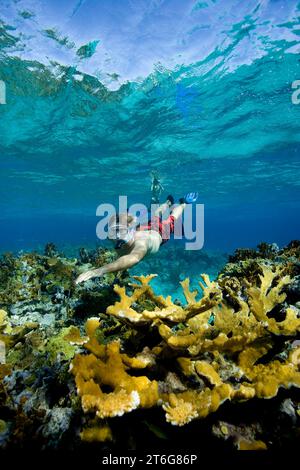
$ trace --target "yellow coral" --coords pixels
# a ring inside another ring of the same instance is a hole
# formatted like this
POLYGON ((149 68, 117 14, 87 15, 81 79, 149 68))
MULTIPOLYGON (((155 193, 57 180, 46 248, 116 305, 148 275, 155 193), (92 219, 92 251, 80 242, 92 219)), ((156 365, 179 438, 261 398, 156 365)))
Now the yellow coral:
POLYGON ((11 333, 12 332, 12 328, 8 320, 8 316, 6 311, 2 310, 0 310, 0 339, 5 342, 5 336, 3 335, 7 335, 11 333))
POLYGON ((72 346, 73 345, 81 345, 85 344, 88 340, 90 338, 86 337, 83 337, 81 336, 79 328, 75 327, 76 326, 71 326, 68 332, 64 337, 65 340, 70 342, 72 346))
POLYGON ((0 341, 3 341, 6 347, 10 347, 15 344, 30 331, 38 328, 39 324, 35 322, 27 322, 20 326, 12 326, 10 322, 6 311, 0 309, 0 341))
MULTIPOLYGON (((111 418, 141 407, 146 408, 161 405, 166 413, 166 420, 175 425, 182 426, 194 419, 203 418, 216 411, 225 400, 244 401, 254 397, 271 398, 277 394, 279 387, 300 387, 300 348, 293 348, 284 362, 277 360, 259 362, 273 347, 275 335, 294 335, 299 329, 299 321, 296 308, 288 307, 283 322, 269 316, 273 309, 284 301, 287 296, 281 291, 290 280, 288 276, 280 278, 280 270, 262 266, 258 285, 251 285, 247 282, 238 282, 239 289, 233 290, 227 281, 224 297, 222 286, 203 275, 200 285, 204 295, 197 301, 198 290, 191 291, 189 278, 181 283, 187 303, 185 307, 173 303, 170 297, 156 296, 149 284, 154 275, 135 277, 139 284, 132 284, 133 293, 129 296, 124 289, 116 285, 115 290, 121 299, 107 309, 107 313, 137 328, 146 324, 156 328, 162 340, 151 348, 145 346, 143 350, 130 355, 120 351, 120 341, 114 341, 106 345, 99 344, 96 331, 101 330, 101 321, 97 318, 89 319, 86 324, 86 337, 81 337, 78 330, 73 330, 69 338, 92 353, 87 355, 77 355, 71 364, 84 411, 94 413, 97 418, 111 418), (135 376, 133 370, 150 368, 152 377, 158 371, 161 375, 160 361, 173 359, 178 366, 175 374, 176 380, 168 381, 168 372, 164 382, 160 379, 160 388, 157 381, 141 375, 135 376), (142 312, 135 309, 136 302, 140 306, 148 305, 142 312), (241 297, 241 284, 244 290, 241 297), (189 387, 192 379, 193 388, 189 387)), ((99 440, 102 435, 96 425, 84 432, 87 439, 99 440)), ((255 444, 246 442, 240 446, 263 446, 259 441, 255 444)))
POLYGON ((263 274, 259 276, 261 283, 260 287, 254 286, 248 287, 249 304, 253 313, 258 321, 266 325, 269 331, 274 334, 281 335, 295 335, 300 329, 300 318, 297 318, 297 311, 291 308, 287 308, 285 320, 278 322, 273 318, 269 318, 268 315, 274 307, 283 302, 286 298, 286 293, 282 292, 283 288, 292 281, 289 276, 279 277, 281 273, 280 267, 274 271, 270 268, 263 266, 262 267, 263 274), (277 279, 277 283, 274 287, 274 285, 277 279))
POLYGON ((105 346, 100 344, 97 340, 96 336, 96 332, 97 330, 100 326, 100 320, 97 318, 91 318, 89 319, 88 319, 85 325, 86 333, 87 333, 88 341, 85 341, 86 337, 83 337, 83 341, 84 347, 98 357, 103 358, 105 354, 105 346))
POLYGON ((151 407, 158 403, 158 382, 149 380, 146 376, 135 377, 128 374, 120 351, 120 345, 118 341, 114 341, 105 346, 104 356, 103 360, 93 354, 85 355, 77 355, 72 362, 71 370, 75 377, 78 393, 81 397, 84 412, 95 411, 97 416, 101 418, 119 416, 138 407, 151 407), (101 390, 101 386, 109 386, 113 392, 106 393, 101 390))
POLYGON ((221 385, 222 383, 220 376, 218 374, 212 366, 208 363, 204 361, 195 361, 195 369, 198 374, 207 378, 212 385, 221 385))
POLYGON ((212 365, 207 362, 198 360, 194 361, 188 358, 178 358, 177 360, 184 374, 188 376, 197 374, 204 377, 209 381, 211 385, 221 385, 222 382, 220 377, 212 365))
POLYGON ((210 283, 208 275, 201 275, 206 284, 200 283, 205 295, 198 301, 193 302, 196 294, 189 291, 189 280, 182 281, 184 293, 188 301, 187 307, 185 308, 173 303, 170 296, 165 299, 161 296, 156 296, 153 291, 149 283, 154 276, 153 274, 148 276, 134 276, 140 283, 140 285, 133 285, 134 290, 131 296, 128 296, 124 287, 115 286, 114 290, 120 295, 120 301, 107 308, 107 313, 115 316, 121 319, 125 319, 137 324, 150 323, 154 320, 160 319, 165 320, 169 320, 175 322, 181 322, 195 315, 208 310, 218 303, 222 295, 220 290, 215 283, 210 283), (132 308, 132 304, 140 299, 143 295, 147 295, 150 300, 155 304, 154 310, 144 310, 140 313, 136 311, 132 308))
POLYGON ((198 302, 196 299, 197 291, 191 292, 189 288, 189 280, 188 278, 181 282, 181 286, 183 287, 183 292, 187 301, 188 305, 187 304, 185 319, 187 319, 203 312, 206 312, 211 309, 219 303, 222 299, 222 292, 217 283, 215 282, 211 282, 208 275, 204 274, 201 275, 203 282, 198 282, 203 292, 202 298, 198 302))
POLYGON ((84 441, 89 442, 93 442, 97 441, 101 442, 110 441, 112 440, 112 433, 110 428, 107 424, 101 425, 100 424, 97 426, 95 426, 83 429, 81 433, 80 434, 81 439, 84 441))
POLYGON ((248 400, 254 397, 256 393, 255 388, 247 384, 241 384, 237 390, 235 390, 234 394, 234 398, 240 401, 248 400))
POLYGON ((156 360, 156 356, 155 351, 151 351, 148 347, 145 347, 141 353, 139 353, 134 357, 130 357, 126 354, 122 354, 123 363, 132 368, 139 368, 141 369, 149 366, 153 366, 155 364, 156 360))
POLYGON ((195 390, 174 394, 170 394, 166 397, 162 408, 166 411, 166 420, 172 424, 180 426, 184 425, 196 418, 205 418, 210 412, 215 412, 224 401, 231 398, 233 391, 231 386, 227 384, 222 384, 212 389, 206 388, 202 391, 199 392, 195 390))
POLYGON ((240 440, 238 444, 238 450, 267 450, 267 446, 263 441, 259 440, 254 441, 240 440))
MULTIPOLYGON (((257 338, 265 335, 266 333, 263 325, 257 321, 246 302, 239 298, 235 300, 240 309, 237 312, 223 301, 214 306, 204 297, 201 304, 209 309, 193 316, 186 321, 186 328, 175 333, 171 328, 163 323, 159 324, 159 332, 166 341, 170 347, 177 349, 187 349, 191 355, 197 355, 200 351, 227 350, 232 352, 241 350, 248 344, 252 342, 257 338), (214 326, 209 326, 208 321, 212 313, 215 315, 214 326)), ((210 288, 209 292, 204 288, 206 294, 211 295, 211 285, 209 284, 210 288)), ((190 297, 186 294, 190 302, 194 296, 190 297)), ((185 289, 187 289, 188 284, 185 284, 185 289)), ((215 284, 212 289, 216 290, 215 284)), ((206 277, 206 282, 209 282, 206 277)), ((191 316, 188 313, 187 317, 191 316)))
POLYGON ((240 366, 244 371, 247 378, 251 380, 252 386, 256 392, 256 396, 260 398, 271 398, 276 396, 279 387, 290 388, 288 387, 295 386, 300 387, 300 373, 298 370, 298 359, 300 351, 300 347, 290 353, 288 360, 286 362, 282 363, 277 360, 271 362, 267 364, 261 364, 255 365, 255 362, 267 352, 267 348, 257 348, 249 347, 239 355, 239 361, 240 366))
POLYGON ((244 300, 233 293, 238 310, 228 305, 224 299, 217 304, 209 303, 209 298, 214 292, 215 298, 221 299, 217 295, 218 288, 205 277, 208 287, 202 286, 204 293, 201 305, 208 308, 195 315, 191 315, 193 305, 199 309, 199 302, 196 302, 196 292, 189 292, 189 280, 181 282, 188 302, 186 309, 186 317, 185 328, 175 333, 172 328, 161 321, 159 325, 159 333, 171 348, 187 350, 192 355, 197 355, 201 352, 219 350, 233 352, 243 350, 246 345, 250 344, 258 338, 266 337, 271 334, 295 335, 300 329, 300 320, 297 316, 297 309, 287 308, 285 321, 278 322, 266 315, 276 306, 286 299, 286 294, 281 293, 282 289, 291 279, 287 276, 277 281, 277 285, 273 286, 274 281, 280 274, 278 270, 274 272, 270 268, 262 267, 263 275, 260 275, 261 287, 248 287, 249 304, 244 300), (209 326, 208 321, 212 313, 214 317, 214 326, 209 326))

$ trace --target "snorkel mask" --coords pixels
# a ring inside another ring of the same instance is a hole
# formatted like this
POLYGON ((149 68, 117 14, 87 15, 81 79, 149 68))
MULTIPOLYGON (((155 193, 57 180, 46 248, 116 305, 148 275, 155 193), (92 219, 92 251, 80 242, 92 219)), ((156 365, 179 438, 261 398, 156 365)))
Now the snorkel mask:
POLYGON ((126 225, 117 223, 110 226, 108 232, 108 236, 111 241, 115 244, 115 248, 118 249, 122 248, 122 247, 134 239, 135 227, 129 227, 126 225))

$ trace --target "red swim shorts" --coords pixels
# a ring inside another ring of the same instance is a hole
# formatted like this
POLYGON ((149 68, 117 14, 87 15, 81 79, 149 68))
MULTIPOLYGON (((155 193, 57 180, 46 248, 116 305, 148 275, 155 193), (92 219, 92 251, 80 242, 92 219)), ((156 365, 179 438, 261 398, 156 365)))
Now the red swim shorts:
POLYGON ((162 244, 166 243, 170 238, 170 234, 174 233, 174 228, 175 220, 173 215, 170 215, 167 219, 163 220, 158 216, 154 216, 153 218, 149 220, 147 225, 143 225, 137 228, 141 231, 154 230, 156 231, 161 235, 162 239, 162 244))

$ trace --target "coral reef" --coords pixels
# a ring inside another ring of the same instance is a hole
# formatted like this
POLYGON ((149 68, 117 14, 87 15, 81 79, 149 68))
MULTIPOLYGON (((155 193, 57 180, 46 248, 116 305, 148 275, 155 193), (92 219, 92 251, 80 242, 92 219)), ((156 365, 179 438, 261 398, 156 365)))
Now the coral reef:
POLYGON ((257 250, 239 250, 213 281, 207 274, 202 274, 197 287, 187 279, 180 282, 186 304, 155 293, 151 285, 158 278, 153 275, 139 275, 129 279, 126 273, 75 286, 73 280, 78 273, 92 265, 101 265, 113 257, 107 250, 81 251, 78 259, 68 259, 49 243, 44 254, 28 253, 16 257, 8 254, 1 257, 0 284, 0 339, 6 347, 6 363, 0 365, 0 447, 11 448, 17 445, 34 445, 38 448, 71 448, 92 445, 143 447, 140 436, 145 435, 152 444, 165 446, 177 442, 179 447, 192 445, 193 436, 202 436, 202 442, 243 450, 260 450, 291 445, 299 438, 300 400, 300 337, 299 282, 300 244, 294 240, 284 249, 262 243, 257 250))
POLYGON ((0 259, 0 308, 7 309, 12 316, 12 321, 16 323, 25 321, 29 318, 43 323, 52 324, 60 320, 64 322, 79 312, 86 315, 91 313, 95 310, 104 309, 111 303, 113 290, 112 285, 116 282, 120 284, 126 281, 126 274, 108 274, 97 280, 91 280, 85 286, 73 284, 79 273, 95 266, 100 266, 114 259, 114 254, 108 250, 100 248, 89 252, 81 248, 79 258, 66 258, 63 254, 59 254, 54 244, 48 243, 45 248, 44 254, 32 253, 24 253, 14 257, 11 253, 4 253, 0 259), (81 255, 85 251, 85 256, 81 255))
MULTIPOLYGON (((102 249, 87 252, 88 260, 71 259, 58 252, 55 245, 48 243, 43 254, 35 253, 25 253, 15 256, 9 253, 2 255, 0 262, 0 344, 5 344, 5 363, 0 365, 0 446, 4 447, 34 445, 38 448, 49 447, 55 448, 64 446, 66 437, 73 433, 72 425, 77 399, 74 385, 68 372, 70 360, 74 357, 78 347, 65 338, 72 333, 74 323, 81 324, 86 316, 96 308, 98 313, 109 305, 114 296, 113 287, 115 282, 121 283, 126 281, 126 273, 120 276, 105 276, 100 280, 91 281, 85 286, 75 286, 74 280, 80 272, 98 263, 103 264, 113 257, 112 253, 102 249)), ((110 326, 112 334, 117 322, 111 320, 110 326)), ((122 332, 122 324, 117 331, 122 332)))
MULTIPOLYGON (((170 298, 164 299, 155 295, 149 284, 153 276, 136 277, 140 284, 133 284, 131 295, 127 294, 125 288, 114 287, 121 300, 107 309, 107 313, 138 326, 145 324, 157 329, 160 336, 154 348, 150 351, 152 360, 148 362, 144 359, 142 363, 143 368, 151 366, 151 375, 155 375, 155 369, 161 372, 166 357, 172 357, 173 364, 177 364, 177 373, 185 387, 185 391, 170 390, 157 395, 156 380, 150 382, 147 376, 139 377, 146 385, 147 396, 146 405, 139 387, 132 376, 124 375, 124 364, 134 369, 139 361, 139 354, 131 359, 131 364, 123 360, 119 343, 110 343, 93 355, 77 355, 72 364, 72 372, 75 376, 78 392, 81 397, 84 411, 96 410, 96 417, 111 417, 141 407, 161 405, 166 413, 166 421, 176 425, 184 425, 197 418, 203 418, 215 411, 225 400, 244 401, 255 397, 262 398, 271 398, 277 395, 279 387, 300 387, 300 347, 292 348, 285 361, 270 359, 265 364, 257 364, 258 360, 265 356, 273 346, 275 336, 295 336, 300 330, 300 319, 296 308, 286 307, 286 319, 278 321, 267 316, 273 309, 284 302, 286 294, 281 291, 290 281, 289 276, 280 277, 280 268, 262 267, 263 275, 259 275, 260 283, 254 286, 246 281, 243 297, 232 295, 240 309, 234 310, 224 295, 217 281, 212 283, 206 275, 202 276, 205 283, 200 283, 204 293, 200 300, 196 300, 197 292, 189 290, 189 280, 181 282, 188 305, 182 307, 174 304, 170 298), (153 303, 152 308, 139 312, 131 306, 145 296, 153 303), (100 388, 102 384, 112 386, 114 390, 104 398, 100 388), (200 377, 199 387, 191 389, 189 381, 196 383, 200 377), (119 395, 122 391, 126 398, 125 402, 119 401, 119 395), (107 407, 106 403, 112 399, 114 408, 107 407), (214 315, 214 324, 209 324, 210 315, 214 315), (135 401, 131 398, 135 392, 135 401), (104 374, 109 369, 109 375, 104 374)), ((92 335, 84 346, 89 349, 89 343, 95 339, 92 335)))
POLYGON ((146 273, 159 273, 158 277, 153 279, 151 284, 154 290, 159 292, 166 297, 171 294, 173 299, 184 303, 185 299, 180 284, 180 282, 189 277, 193 290, 196 286, 201 273, 205 273, 209 275, 211 279, 215 278, 228 260, 227 254, 201 250, 197 252, 197 256, 190 250, 184 250, 181 244, 172 243, 162 246, 160 251, 161 257, 150 256, 144 260, 142 264, 137 265, 131 269, 132 275, 143 275, 146 273), (166 266, 164 267, 162 261, 165 259, 166 266))

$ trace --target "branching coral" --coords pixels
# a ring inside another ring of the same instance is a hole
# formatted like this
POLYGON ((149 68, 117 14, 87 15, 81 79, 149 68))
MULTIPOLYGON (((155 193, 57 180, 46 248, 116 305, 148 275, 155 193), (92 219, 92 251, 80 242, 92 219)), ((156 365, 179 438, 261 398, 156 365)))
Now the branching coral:
POLYGON ((189 289, 189 280, 187 279, 181 283, 183 288, 184 294, 188 303, 185 309, 178 305, 173 303, 170 296, 165 299, 161 296, 156 296, 153 291, 149 283, 156 275, 150 275, 146 276, 134 276, 140 283, 140 285, 134 284, 132 286, 134 290, 131 296, 127 295, 124 287, 115 286, 115 291, 120 295, 120 301, 107 308, 107 313, 137 324, 150 323, 155 320, 168 320, 175 323, 181 322, 199 313, 205 312, 217 304, 221 298, 221 293, 216 284, 211 283, 207 275, 202 275, 203 279, 207 285, 200 283, 205 295, 198 301, 196 301, 197 292, 191 292, 189 289), (132 305, 138 301, 146 295, 153 304, 153 310, 144 310, 140 313, 133 309, 132 305))
POLYGON ((289 284, 291 280, 289 276, 280 277, 281 273, 280 267, 273 271, 269 268, 262 266, 263 275, 259 275, 261 283, 260 287, 250 285, 247 291, 249 298, 249 305, 256 319, 263 324, 267 324, 267 329, 272 333, 279 335, 295 335, 300 329, 300 318, 297 317, 297 311, 290 308, 286 310, 286 319, 280 322, 273 318, 269 318, 268 314, 278 305, 283 303, 286 298, 286 293, 282 292, 283 287, 289 284), (276 286, 273 283, 277 280, 276 286))
MULTIPOLYGON (((45 255, 23 253, 16 257, 9 254, 0 257, 0 309, 0 341, 5 342, 6 364, 0 364, 0 410, 7 421, 5 440, 25 442, 28 435, 35 435, 44 446, 66 442, 61 437, 66 432, 74 442, 74 430, 71 423, 78 423, 81 417, 81 439, 88 442, 113 440, 118 444, 128 433, 128 440, 138 435, 144 421, 159 428, 164 436, 183 436, 184 429, 179 433, 168 425, 183 426, 195 419, 204 419, 210 414, 210 425, 224 420, 218 432, 240 449, 269 448, 275 440, 263 431, 264 423, 251 409, 272 409, 273 416, 288 420, 295 428, 299 426, 299 402, 293 386, 300 388, 299 305, 299 244, 292 244, 288 250, 274 253, 268 246, 261 246, 259 252, 251 260, 245 252, 239 261, 229 264, 215 281, 211 281, 207 275, 202 275, 199 289, 191 288, 189 278, 181 282, 186 304, 156 295, 151 286, 153 275, 137 277, 130 283, 121 276, 113 291, 111 284, 115 276, 75 286, 72 279, 81 271, 105 262, 112 256, 107 250, 81 251, 80 260, 65 258, 50 244, 45 255), (282 397, 289 399, 284 418, 281 409, 282 397), (245 425, 245 409, 250 415, 251 426, 245 425), (70 361, 74 382, 68 372, 70 361), (262 261, 262 250, 268 258, 262 261), (236 421, 226 422, 237 415, 236 421), (127 413, 127 418, 116 418, 127 413)), ((198 422, 199 429, 207 424, 198 422)), ((188 426, 184 434, 190 435, 188 426)))
MULTIPOLYGON (((134 358, 120 352, 120 341, 113 341, 106 345, 101 345, 97 342, 96 331, 99 325, 99 319, 89 319, 86 325, 86 332, 88 336, 88 340, 83 339, 85 348, 92 352, 87 355, 76 355, 71 366, 71 371, 75 378, 78 393, 81 398, 82 406, 85 413, 95 412, 97 418, 103 419, 109 417, 120 416, 139 407, 148 408, 157 404, 159 398, 158 391, 158 381, 150 380, 145 376, 136 376, 130 375, 126 372, 128 368, 144 368, 153 364, 154 360, 150 350, 146 349, 134 358), (111 391, 107 392, 108 387, 111 391)), ((87 440, 107 440, 110 435, 101 424, 87 428, 82 433, 82 439, 87 440)), ((77 333, 76 335, 77 342, 79 339, 77 333)))
POLYGON ((144 408, 161 405, 165 412, 167 422, 181 426, 197 418, 203 418, 217 410, 224 401, 245 401, 254 397, 271 398, 277 394, 279 387, 300 387, 299 356, 300 348, 292 349, 284 361, 269 359, 263 363, 256 363, 272 351, 274 337, 295 335, 299 330, 299 321, 296 309, 283 305, 287 295, 281 291, 291 280, 288 276, 281 277, 280 269, 261 266, 256 285, 251 285, 247 280, 228 283, 211 282, 208 276, 202 275, 203 281, 200 285, 204 295, 197 301, 198 291, 190 291, 188 279, 181 283, 188 304, 184 307, 173 303, 170 297, 166 299, 155 295, 149 284, 154 275, 135 277, 139 284, 133 284, 130 295, 125 288, 114 287, 121 299, 107 309, 107 313, 136 328, 143 328, 144 324, 156 328, 161 338, 154 348, 145 348, 131 357, 120 351, 120 342, 114 341, 106 345, 99 344, 96 335, 100 320, 90 319, 86 326, 87 335, 84 341, 77 331, 73 336, 93 354, 76 356, 72 364, 72 372, 75 376, 78 392, 81 397, 83 410, 87 412, 95 412, 98 418, 110 418, 140 407, 144 408), (173 359, 174 369, 183 382, 181 390, 165 385, 163 380, 148 379, 147 368, 151 370, 151 377, 165 368, 164 361, 169 361, 173 359), (285 320, 267 316, 278 306, 286 310, 285 320), (145 376, 134 377, 134 368, 146 369, 145 376), (110 392, 104 391, 107 386, 112 387, 110 392), (149 308, 139 308, 145 305, 149 308), (130 367, 131 373, 126 372, 130 367))
POLYGON ((172 424, 180 426, 184 425, 197 418, 205 418, 208 414, 217 410, 221 404, 232 396, 232 387, 227 384, 219 384, 212 389, 206 388, 200 392, 193 390, 176 394, 169 394, 165 399, 165 403, 163 404, 163 408, 166 412, 166 420, 172 424))
POLYGON ((262 347, 258 348, 249 347, 239 355, 239 366, 244 372, 247 379, 251 381, 252 386, 255 390, 255 395, 260 398, 271 398, 276 396, 279 387, 288 388, 292 386, 300 387, 300 374, 299 370, 300 360, 300 347, 293 350, 290 353, 287 360, 283 363, 277 360, 272 361, 267 364, 259 364, 255 365, 256 361, 262 357, 267 353, 267 348, 262 347))

